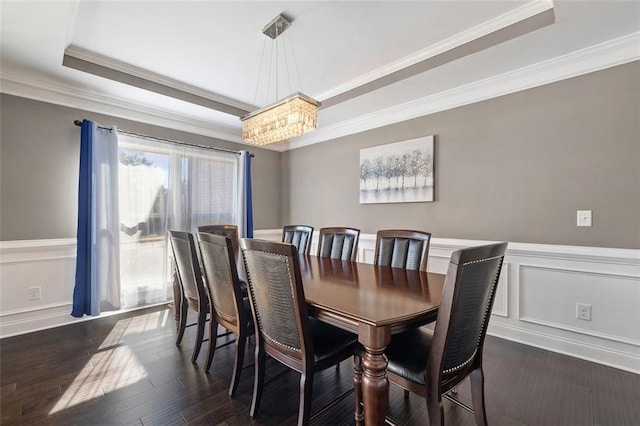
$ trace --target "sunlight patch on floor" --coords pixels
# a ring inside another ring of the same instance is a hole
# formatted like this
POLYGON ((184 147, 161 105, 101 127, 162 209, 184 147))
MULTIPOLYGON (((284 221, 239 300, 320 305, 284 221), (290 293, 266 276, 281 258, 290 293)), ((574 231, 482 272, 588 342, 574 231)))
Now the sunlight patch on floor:
POLYGON ((169 309, 133 318, 118 321, 100 345, 97 353, 95 353, 69 386, 62 389, 63 394, 48 414, 51 415, 74 406, 97 398, 101 398, 113 391, 129 386, 146 378, 147 372, 139 361, 129 345, 124 345, 122 340, 126 337, 133 339, 140 333, 165 327, 170 316, 169 309))

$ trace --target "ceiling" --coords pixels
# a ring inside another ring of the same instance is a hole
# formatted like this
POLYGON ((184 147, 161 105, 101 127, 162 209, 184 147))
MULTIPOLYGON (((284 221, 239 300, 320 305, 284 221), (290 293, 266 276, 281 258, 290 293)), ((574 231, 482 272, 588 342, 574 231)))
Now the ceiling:
POLYGON ((373 128, 640 59, 640 1, 456 1, 298 1, 294 2, 200 1, 78 1, 38 2, 1 0, 0 91, 7 93, 240 142, 240 121, 237 115, 226 113, 224 106, 250 111, 299 90, 323 103, 316 132, 269 147, 278 150, 290 149, 373 128), (262 28, 280 12, 293 19, 292 25, 279 39, 278 94, 267 79, 272 41, 262 34, 262 28), (80 60, 92 74, 63 64, 63 57, 80 60))

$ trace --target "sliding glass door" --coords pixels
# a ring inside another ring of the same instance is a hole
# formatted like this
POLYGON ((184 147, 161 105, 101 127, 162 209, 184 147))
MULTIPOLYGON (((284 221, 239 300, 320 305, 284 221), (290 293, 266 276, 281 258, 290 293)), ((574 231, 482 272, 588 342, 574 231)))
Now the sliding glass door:
POLYGON ((170 229, 196 232, 198 226, 212 224, 238 224, 238 154, 191 147, 124 136, 119 136, 119 195, 121 284, 123 307, 127 308, 166 301, 173 297, 170 251, 166 232, 170 229))

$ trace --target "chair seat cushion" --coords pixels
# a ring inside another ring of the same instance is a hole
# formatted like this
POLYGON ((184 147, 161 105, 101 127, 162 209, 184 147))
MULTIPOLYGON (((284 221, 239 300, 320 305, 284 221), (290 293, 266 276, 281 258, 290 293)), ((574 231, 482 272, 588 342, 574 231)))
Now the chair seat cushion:
POLYGON ((433 330, 424 327, 409 330, 399 334, 393 335, 390 343, 385 352, 388 359, 388 366, 387 371, 395 375, 421 385, 425 387, 425 376, 427 360, 431 348, 431 344, 433 336, 433 330))
POLYGON ((354 347, 357 343, 357 337, 356 335, 310 317, 309 323, 313 341, 314 353, 314 363, 319 363, 331 359, 336 359, 341 360, 351 355, 354 347))

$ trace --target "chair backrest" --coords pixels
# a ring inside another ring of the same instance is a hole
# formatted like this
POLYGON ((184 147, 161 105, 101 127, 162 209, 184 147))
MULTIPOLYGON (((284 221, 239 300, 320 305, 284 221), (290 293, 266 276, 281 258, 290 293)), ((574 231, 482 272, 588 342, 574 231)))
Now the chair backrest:
POLYGON ((430 356, 427 362, 427 385, 438 386, 444 392, 456 385, 456 377, 463 379, 471 371, 481 364, 483 345, 506 249, 508 243, 498 243, 459 250, 452 254, 447 273, 433 338, 430 356))
POLYGON ((313 353, 306 304, 300 272, 298 253, 294 246, 290 244, 243 238, 239 241, 247 276, 247 284, 255 325, 262 343, 283 354, 301 360, 313 353))
POLYGON ((407 230, 379 230, 377 233, 374 264, 382 266, 390 266, 396 268, 425 271, 427 270, 428 253, 431 234, 427 232, 407 230))
POLYGON ((185 232, 169 230, 169 237, 174 257, 178 277, 184 297, 192 301, 198 301, 204 304, 207 300, 207 295, 202 278, 194 240, 192 234, 185 232))
POLYGON ((230 238, 232 243, 233 251, 235 257, 237 260, 239 253, 239 236, 238 229, 237 225, 225 224, 227 225, 204 225, 198 227, 198 233, 206 233, 218 235, 222 235, 230 238))
POLYGON ((246 324, 249 318, 244 318, 245 312, 241 309, 242 295, 231 239, 225 236, 199 232, 198 237, 205 284, 208 288, 209 300, 214 309, 219 323, 235 325, 246 324))
POLYGON ((282 242, 293 244, 297 249, 299 254, 308 255, 310 252, 312 237, 314 228, 306 225, 287 225, 289 226, 284 226, 282 236, 282 242))
POLYGON ((319 238, 317 254, 318 257, 328 257, 336 259, 355 261, 357 257, 357 252, 360 230, 358 229, 342 227, 329 227, 325 228, 321 228, 319 232, 319 238))

